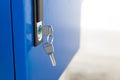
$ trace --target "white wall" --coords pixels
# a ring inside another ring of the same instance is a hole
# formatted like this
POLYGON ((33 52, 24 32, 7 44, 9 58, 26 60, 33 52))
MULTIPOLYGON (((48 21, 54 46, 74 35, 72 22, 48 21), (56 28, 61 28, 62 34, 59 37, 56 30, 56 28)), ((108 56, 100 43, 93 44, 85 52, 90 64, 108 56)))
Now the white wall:
POLYGON ((105 54, 109 53, 109 54, 114 52, 116 53, 120 53, 120 0, 83 0, 81 14, 81 23, 80 21, 81 25, 81 37, 80 35, 81 39, 80 41, 81 48, 85 48, 86 50, 86 48, 90 50, 96 50, 101 52, 105 54))
POLYGON ((73 59, 68 67, 65 71, 60 79, 61 80, 120 80, 120 39, 120 0, 83 0, 81 8, 81 15, 80 19, 81 19, 80 25, 81 23, 80 44, 80 48, 76 55, 73 59))

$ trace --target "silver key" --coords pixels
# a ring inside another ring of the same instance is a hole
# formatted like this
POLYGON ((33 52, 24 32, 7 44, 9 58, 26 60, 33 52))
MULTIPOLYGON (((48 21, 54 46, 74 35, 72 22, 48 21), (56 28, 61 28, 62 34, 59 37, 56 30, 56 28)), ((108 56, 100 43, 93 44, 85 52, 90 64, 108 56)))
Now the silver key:
POLYGON ((54 48, 53 44, 49 43, 45 43, 44 46, 44 48, 46 52, 49 56, 53 66, 56 66, 56 62, 54 56, 53 52, 54 54, 54 48))

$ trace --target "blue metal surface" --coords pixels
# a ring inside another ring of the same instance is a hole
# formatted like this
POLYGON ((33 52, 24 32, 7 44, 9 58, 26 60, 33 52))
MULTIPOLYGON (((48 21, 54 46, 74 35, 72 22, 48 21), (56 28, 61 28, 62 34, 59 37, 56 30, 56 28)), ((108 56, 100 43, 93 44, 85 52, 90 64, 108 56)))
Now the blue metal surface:
POLYGON ((57 67, 52 67, 50 60, 48 56, 44 51, 42 44, 36 47, 32 46, 34 45, 34 41, 33 22, 33 15, 32 0, 12 0, 13 25, 14 35, 14 44, 15 52, 14 50, 15 56, 15 60, 16 76, 16 80, 57 80, 65 69, 68 64, 78 49, 79 47, 79 40, 80 20, 80 8, 79 6, 80 0, 44 0, 44 25, 49 24, 53 25, 54 29, 55 37, 54 46, 55 44, 55 56, 57 64, 57 67))
POLYGON ((13 58, 13 52, 12 37, 12 30, 11 19, 10 4, 10 0, 0 0, 0 80, 14 80, 14 73, 13 58))

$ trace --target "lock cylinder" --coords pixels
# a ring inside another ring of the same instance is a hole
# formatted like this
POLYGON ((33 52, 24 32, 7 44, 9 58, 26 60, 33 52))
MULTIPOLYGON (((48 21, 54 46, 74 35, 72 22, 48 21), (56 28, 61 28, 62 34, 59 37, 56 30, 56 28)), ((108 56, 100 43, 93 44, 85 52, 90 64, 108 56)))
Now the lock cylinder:
POLYGON ((42 39, 42 21, 41 21, 37 23, 37 37, 38 41, 41 41, 42 39))

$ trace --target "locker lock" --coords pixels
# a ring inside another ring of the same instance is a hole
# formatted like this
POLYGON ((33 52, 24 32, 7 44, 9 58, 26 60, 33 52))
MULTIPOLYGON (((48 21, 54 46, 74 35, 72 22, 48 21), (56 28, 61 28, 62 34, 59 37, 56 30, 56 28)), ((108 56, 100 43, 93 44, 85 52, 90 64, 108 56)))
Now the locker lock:
POLYGON ((33 12, 34 16, 34 35, 35 33, 34 38, 34 46, 36 46, 40 44, 43 40, 44 36, 46 36, 46 41, 43 46, 43 47, 48 55, 49 55, 51 61, 53 66, 56 66, 56 62, 54 56, 53 52, 54 54, 53 38, 54 40, 53 31, 53 27, 50 25, 43 26, 43 0, 33 0, 34 2, 34 9, 33 7, 34 11, 34 14, 33 12))
POLYGON ((35 33, 34 38, 34 46, 36 46, 40 44, 43 40, 42 32, 43 22, 43 0, 32 0, 34 1, 33 4, 33 12, 34 16, 33 14, 34 20, 33 19, 34 23, 34 35, 35 33))
POLYGON ((40 22, 38 22, 36 28, 37 26, 37 37, 38 41, 41 41, 42 39, 42 21, 40 22))

